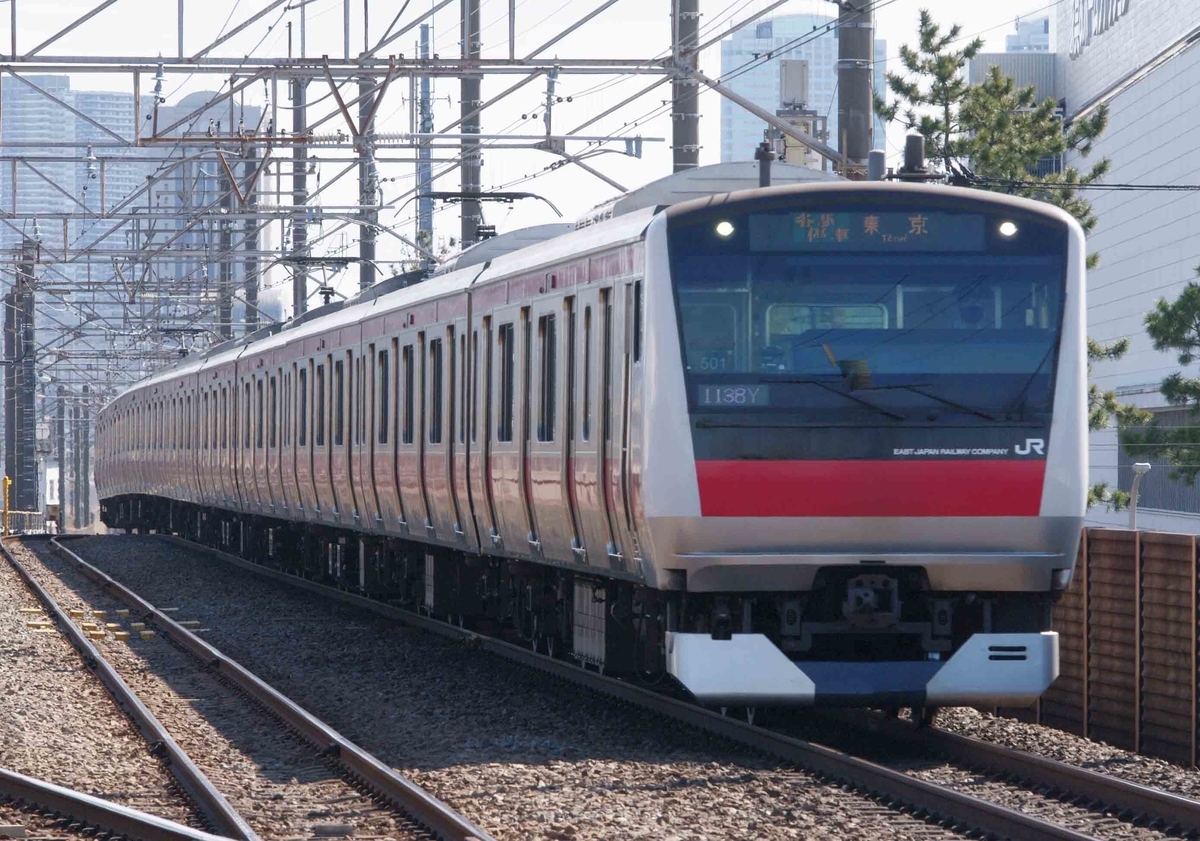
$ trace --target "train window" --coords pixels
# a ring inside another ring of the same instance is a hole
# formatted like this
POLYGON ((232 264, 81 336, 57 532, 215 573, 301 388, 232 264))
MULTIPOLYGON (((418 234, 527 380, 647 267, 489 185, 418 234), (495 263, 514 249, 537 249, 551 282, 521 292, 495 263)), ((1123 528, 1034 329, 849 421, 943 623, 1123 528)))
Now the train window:
POLYGON ((343 444, 344 440, 346 388, 345 379, 345 366, 342 360, 335 360, 333 367, 333 395, 331 399, 333 412, 332 443, 335 447, 343 444))
POLYGON ((169 428, 170 430, 170 449, 174 450, 178 449, 179 443, 179 423, 178 398, 172 398, 170 406, 169 428))
POLYGON ((297 439, 297 446, 302 447, 306 446, 308 422, 308 396, 307 367, 302 367, 298 373, 298 383, 297 396, 298 400, 297 421, 298 426, 297 439))
POLYGON ((564 416, 565 423, 564 440, 568 442, 573 441, 576 419, 576 393, 577 375, 576 368, 577 350, 576 346, 577 338, 577 316, 574 306, 574 298, 567 298, 565 304, 568 334, 566 338, 565 346, 567 355, 564 368, 566 377, 564 416))
POLYGON ((447 367, 448 386, 447 391, 448 440, 452 443, 455 437, 455 423, 457 400, 457 357, 454 330, 452 327, 448 329, 446 342, 449 348, 449 355, 447 367))
POLYGON ((283 450, 290 446, 290 419, 291 413, 290 392, 291 374, 289 372, 282 374, 280 415, 281 417, 280 443, 283 450))
POLYGON ((478 387, 479 379, 478 368, 480 364, 479 351, 479 331, 475 330, 472 334, 472 348, 471 357, 473 363, 471 369, 471 443, 476 443, 478 439, 477 429, 478 425, 478 410, 479 402, 478 387))
POLYGON ((633 288, 633 356, 634 362, 639 362, 641 358, 643 309, 642 298, 642 282, 639 280, 634 283, 633 288))
POLYGON ((251 385, 248 380, 244 385, 244 396, 242 416, 243 418, 243 436, 242 447, 248 450, 251 446, 252 410, 251 397, 251 385))
POLYGON ((201 402, 204 421, 203 420, 202 448, 206 450, 210 448, 210 432, 208 418, 210 417, 209 406, 209 394, 206 390, 202 396, 201 402))
POLYGON ((459 338, 459 346, 460 368, 461 374, 460 378, 462 394, 460 402, 458 435, 460 444, 465 444, 468 419, 467 407, 469 400, 468 357, 467 353, 466 338, 465 334, 459 338))
POLYGON ((262 449, 264 441, 264 396, 263 379, 255 378, 256 405, 255 444, 255 449, 262 449))
POLYGON ((390 387, 389 354, 388 350, 380 350, 377 355, 377 368, 379 381, 378 402, 378 444, 388 444, 390 400, 390 387))
POLYGON ((314 396, 313 400, 314 414, 314 446, 325 446, 326 401, 325 365, 316 365, 316 370, 314 382, 314 396))
POLYGON ((407 444, 412 444, 414 440, 414 385, 415 381, 414 360, 414 345, 406 345, 403 350, 404 384, 404 403, 403 420, 402 443, 407 444))
POLYGON ((357 433, 355 443, 360 446, 366 442, 366 421, 367 417, 366 405, 365 369, 361 357, 355 361, 357 395, 358 393, 356 424, 357 433))
POLYGON ((591 410, 591 367, 592 325, 591 306, 586 306, 584 313, 583 366, 583 381, 581 435, 582 441, 590 440, 591 410))
POLYGON ((439 339, 432 339, 429 344, 429 365, 432 372, 429 414, 429 443, 441 443, 443 419, 442 407, 443 393, 443 341, 439 339))
POLYGON ((277 442, 278 405, 277 382, 277 377, 271 376, 269 383, 269 406, 268 447, 272 449, 276 448, 277 442))
POLYGON ((195 421, 192 410, 192 396, 188 395, 186 399, 186 448, 189 450, 193 449, 193 433, 195 426, 195 421))
POLYGON ((220 445, 221 449, 227 449, 228 428, 227 397, 227 389, 222 387, 220 393, 220 421, 221 425, 220 438, 220 445))
POLYGON ((497 440, 504 442, 513 441, 513 411, 515 363, 515 332, 513 323, 501 324, 497 332, 500 360, 499 408, 497 424, 497 440))
POLYGON ((556 388, 556 317, 552 314, 539 317, 538 324, 539 361, 540 365, 537 439, 543 442, 553 441, 555 432, 556 388))
POLYGON ((602 434, 605 441, 612 441, 612 426, 609 415, 609 401, 611 393, 612 359, 612 306, 608 290, 602 290, 601 295, 601 304, 604 316, 602 355, 602 395, 601 412, 602 434))

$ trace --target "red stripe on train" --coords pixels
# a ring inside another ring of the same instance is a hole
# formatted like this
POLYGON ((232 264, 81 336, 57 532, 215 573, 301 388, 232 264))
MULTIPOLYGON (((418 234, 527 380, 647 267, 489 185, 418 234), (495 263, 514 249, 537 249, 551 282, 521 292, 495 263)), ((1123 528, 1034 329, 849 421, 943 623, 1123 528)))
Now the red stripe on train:
POLYGON ((723 460, 701 460, 696 463, 702 516, 713 517, 894 517, 1038 516, 1040 509, 1045 468, 1044 460, 940 460, 936 461, 830 460, 761 461, 723 460))

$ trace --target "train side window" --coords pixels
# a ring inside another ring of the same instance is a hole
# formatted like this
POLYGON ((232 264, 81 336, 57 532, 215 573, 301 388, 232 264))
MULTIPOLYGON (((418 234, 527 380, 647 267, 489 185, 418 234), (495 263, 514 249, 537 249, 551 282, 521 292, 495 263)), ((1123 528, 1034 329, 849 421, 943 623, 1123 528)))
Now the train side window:
POLYGON ((478 440, 479 391, 479 367, 480 363, 479 350, 479 332, 476 328, 472 333, 471 370, 471 434, 471 442, 475 444, 478 440))
POLYGON ((379 383, 378 404, 378 444, 388 444, 390 400, 389 350, 380 350, 377 355, 377 363, 379 383))
POLYGON ((290 428, 291 406, 290 398, 291 390, 291 373, 287 372, 282 375, 281 393, 281 421, 282 425, 280 434, 281 440, 281 448, 286 449, 290 447, 290 428))
POLYGON ((344 435, 345 388, 344 377, 344 363, 340 360, 335 360, 333 368, 333 390, 332 405, 333 410, 332 445, 337 446, 343 445, 344 435))
POLYGON ((228 431, 228 408, 227 389, 222 387, 220 393, 220 447, 222 450, 227 449, 228 431))
POLYGON ((590 438, 591 414, 591 404, 592 324, 591 306, 586 306, 584 312, 583 365, 583 376, 581 434, 582 440, 587 442, 590 438))
POLYGON ((326 398, 325 375, 325 365, 316 365, 316 373, 314 385, 314 442, 316 446, 325 446, 325 427, 326 417, 325 408, 326 398))
POLYGON ((404 401, 402 443, 407 444, 412 444, 414 440, 414 387, 415 381, 414 346, 410 344, 405 346, 403 350, 404 384, 404 401))
POLYGON ((633 297, 633 361, 638 363, 641 359, 642 345, 642 323, 643 319, 642 280, 634 282, 633 297))
POLYGON ((429 442, 435 444, 442 442, 443 413, 442 409, 443 391, 443 339, 432 339, 429 344, 429 365, 432 373, 429 412, 429 442))
POLYGON ((461 396, 459 411, 459 421, 458 438, 460 444, 466 444, 466 430, 468 422, 469 385, 468 362, 466 334, 459 337, 459 345, 461 396))
POLYGON ((556 318, 552 313, 538 318, 539 361, 540 365, 537 439, 542 442, 554 441, 556 405, 556 318))
POLYGON ((202 435, 202 448, 206 450, 210 449, 210 429, 208 419, 210 417, 209 406, 209 392, 203 392, 201 402, 204 421, 202 435))
POLYGON ((264 429, 264 406, 263 379, 256 377, 255 382, 256 408, 255 449, 263 449, 264 429))
POLYGON ((612 353, 613 337, 612 322, 613 310, 610 298, 605 289, 602 293, 602 307, 604 315, 602 357, 601 363, 603 372, 601 385, 603 397, 601 408, 602 435, 605 441, 612 441, 612 426, 610 416, 610 409, 612 369, 612 353))
POLYGON ((297 396, 298 400, 297 421, 298 425, 297 444, 300 448, 306 446, 308 425, 308 388, 307 367, 302 367, 298 373, 298 381, 297 396))
POLYGON ((515 364, 515 332, 513 323, 499 325, 497 333, 500 359, 499 408, 497 426, 497 440, 503 442, 513 441, 513 415, 515 364))
POLYGON ((277 446, 278 401, 278 394, 277 377, 271 376, 269 383, 269 410, 268 447, 274 450, 277 446))
POLYGON ((356 358, 349 365, 352 372, 351 385, 351 397, 350 404, 351 410, 352 442, 354 446, 361 446, 362 440, 363 398, 364 392, 363 387, 361 359, 356 358))
POLYGON ((356 388, 358 389, 358 399, 357 404, 358 408, 357 421, 358 436, 356 442, 360 446, 367 443, 367 398, 365 357, 359 357, 355 363, 357 374, 356 388))
POLYGON ((194 416, 192 410, 192 396, 188 395, 186 399, 186 448, 189 450, 193 449, 193 433, 195 426, 194 416))
POLYGON ((250 449, 251 445, 251 431, 252 427, 253 411, 251 399, 251 384, 248 380, 244 385, 244 399, 242 415, 243 417, 243 428, 242 445, 243 449, 250 449))

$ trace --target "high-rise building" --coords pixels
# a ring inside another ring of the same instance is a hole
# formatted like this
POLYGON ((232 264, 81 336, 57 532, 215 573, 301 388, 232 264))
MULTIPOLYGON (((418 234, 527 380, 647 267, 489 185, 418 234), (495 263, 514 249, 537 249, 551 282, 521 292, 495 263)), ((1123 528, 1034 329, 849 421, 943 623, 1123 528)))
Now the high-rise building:
POLYGON ((1050 25, 1049 16, 1024 20, 1018 18, 1015 24, 1016 33, 1006 36, 1005 52, 1050 52, 1050 25))
MULTIPOLYGON (((726 86, 773 114, 781 108, 781 60, 801 60, 807 62, 809 99, 805 107, 825 118, 829 145, 837 147, 837 88, 838 32, 835 18, 827 15, 787 15, 747 25, 721 42, 721 79, 726 86), (770 60, 762 60, 769 53, 770 60)), ((763 141, 768 124, 724 98, 721 104, 721 161, 751 160, 755 148, 763 141)), ((886 41, 876 39, 874 47, 874 88, 882 94, 885 86, 886 41)), ((884 149, 885 133, 883 122, 877 118, 874 125, 873 148, 884 149)))

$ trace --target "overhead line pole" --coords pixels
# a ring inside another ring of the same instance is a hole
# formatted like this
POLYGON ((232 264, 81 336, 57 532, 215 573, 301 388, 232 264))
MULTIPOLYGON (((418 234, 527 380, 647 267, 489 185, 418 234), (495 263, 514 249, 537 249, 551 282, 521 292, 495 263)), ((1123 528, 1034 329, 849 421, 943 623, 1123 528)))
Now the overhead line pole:
MULTIPOLYGON (((460 104, 463 115, 461 148, 462 162, 460 166, 461 180, 460 190, 465 196, 476 195, 481 192, 481 167, 479 142, 466 136, 480 134, 479 106, 481 102, 481 78, 477 71, 463 75, 460 84, 460 104)), ((462 57, 469 61, 478 61, 481 55, 480 28, 480 0, 461 0, 461 21, 462 57)), ((477 230, 482 221, 480 200, 473 198, 464 198, 461 204, 461 246, 465 249, 477 241, 477 230)))

